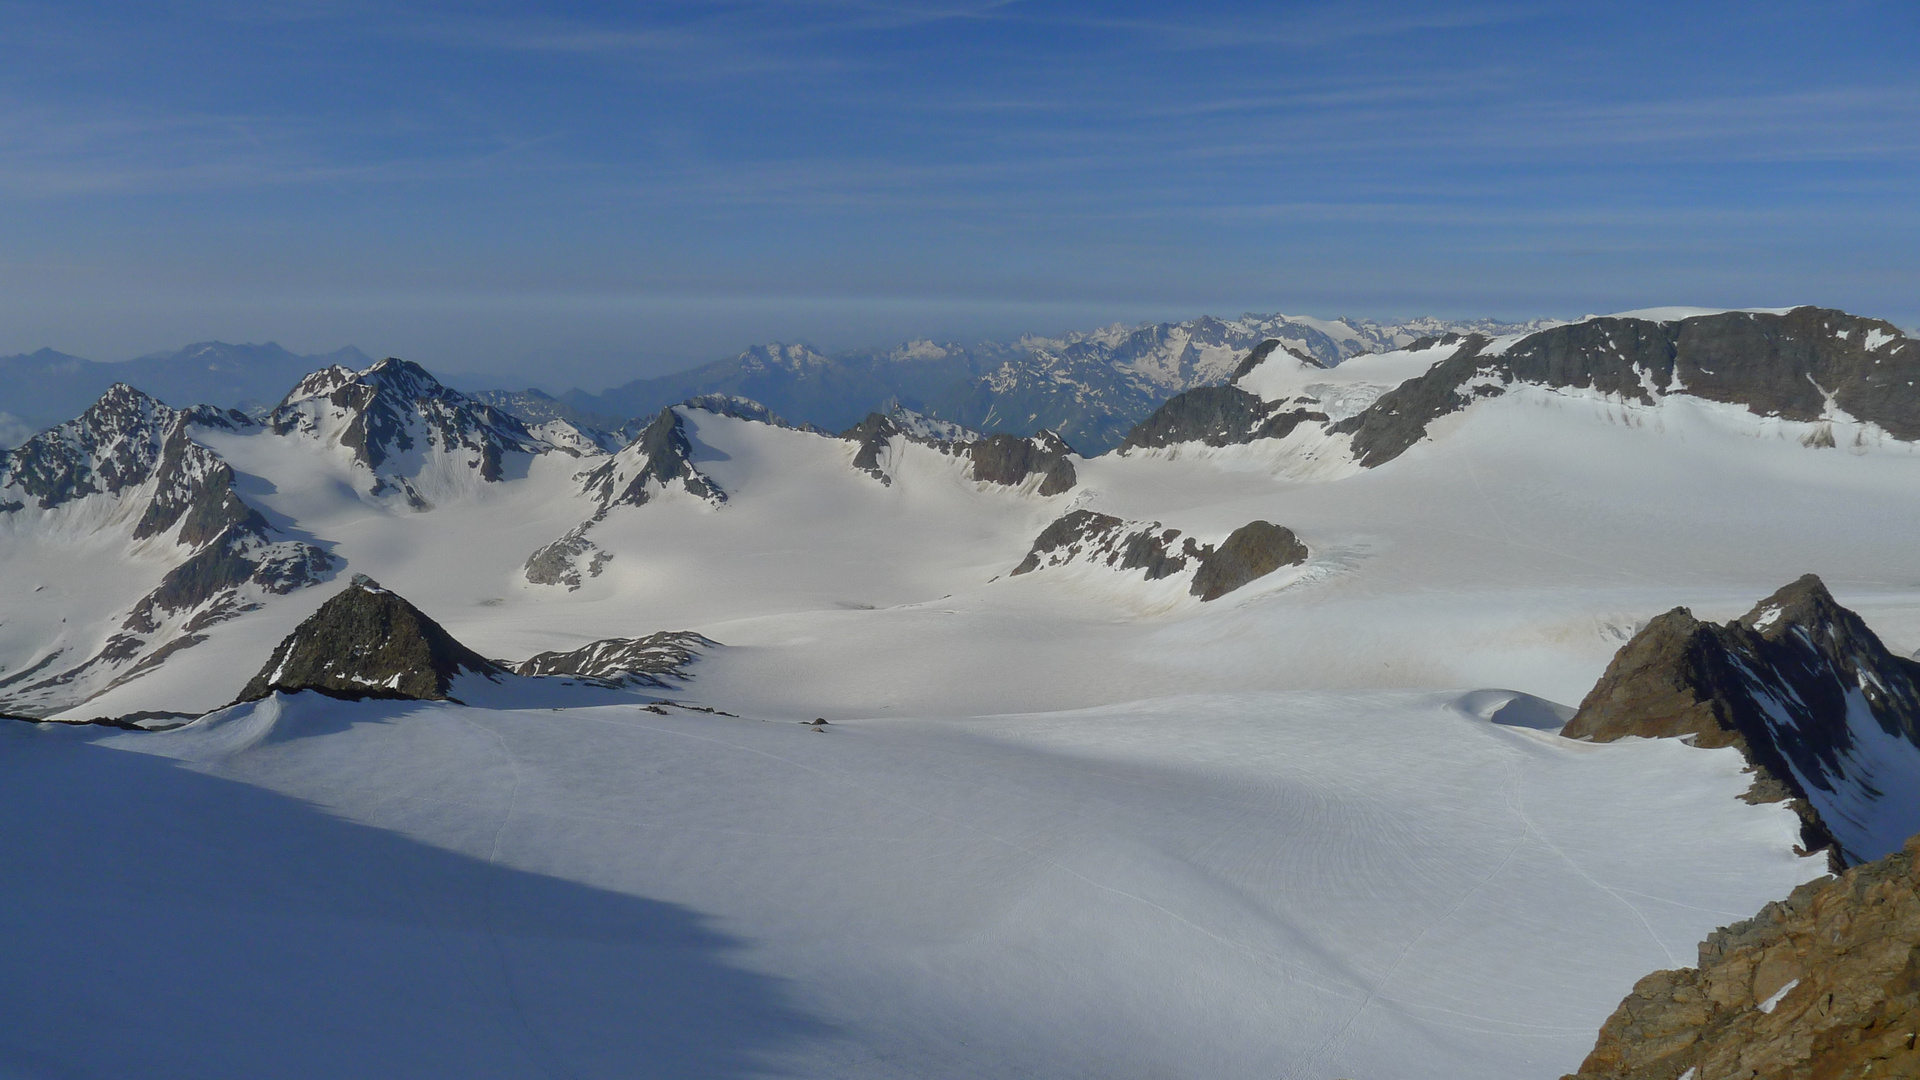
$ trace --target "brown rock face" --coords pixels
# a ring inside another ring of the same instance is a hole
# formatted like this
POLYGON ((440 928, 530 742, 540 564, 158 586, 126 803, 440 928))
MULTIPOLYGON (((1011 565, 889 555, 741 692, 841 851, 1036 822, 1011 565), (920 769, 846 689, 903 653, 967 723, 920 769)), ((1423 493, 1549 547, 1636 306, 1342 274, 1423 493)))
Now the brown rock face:
POLYGON ((1788 801, 1802 818, 1806 850, 1829 848, 1836 868, 1885 855, 1920 825, 1920 795, 1909 778, 1920 768, 1920 664, 1891 654, 1857 615, 1838 604, 1817 577, 1808 575, 1773 594, 1740 619, 1720 626, 1698 620, 1682 607, 1657 617, 1621 649, 1562 733, 1566 737, 1604 742, 1628 736, 1683 737, 1701 747, 1738 746, 1756 773, 1751 801, 1788 801))
POLYGON ((1310 553, 1290 529, 1257 519, 1237 529, 1202 561, 1191 585, 1191 593, 1204 602, 1213 600, 1281 567, 1305 563, 1310 553))
POLYGON ((1770 904, 1753 919, 1718 930, 1701 945, 1697 968, 1655 972, 1640 981, 1602 1028, 1594 1050, 1570 1080, 1832 1080, 1861 1077, 1920 1078, 1920 876, 1916 876, 1917 836, 1903 850, 1830 879, 1802 885, 1786 901, 1770 904))

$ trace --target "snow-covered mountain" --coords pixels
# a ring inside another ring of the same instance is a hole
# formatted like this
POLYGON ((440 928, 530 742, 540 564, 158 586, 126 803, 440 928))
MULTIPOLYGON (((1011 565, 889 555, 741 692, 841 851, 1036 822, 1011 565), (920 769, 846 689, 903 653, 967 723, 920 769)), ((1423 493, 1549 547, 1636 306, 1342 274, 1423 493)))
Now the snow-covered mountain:
POLYGON ((1306 342, 1133 370, 1130 379, 1215 377, 1142 416, 1122 451, 1093 455, 1052 433, 978 435, 888 409, 825 431, 736 394, 660 406, 630 438, 518 420, 397 360, 312 375, 261 422, 212 409, 173 410, 126 388, 6 458, 0 504, 0 712, 190 724, 166 731, 10 723, 0 729, 0 841, 13 891, 0 925, 0 1002, 37 1022, 0 1040, 0 1069, 134 1076, 161 1052, 196 1075, 631 1076, 905 1077, 931 1075, 1536 1078, 1575 1069, 1617 1001, 1648 971, 1681 965, 1704 936, 1823 872, 1792 803, 1759 801, 1742 746, 1650 727, 1607 742, 1557 734, 1616 664, 1682 638, 1738 731, 1760 732, 1848 857, 1875 857, 1911 805, 1910 656, 1920 645, 1911 537, 1920 535, 1919 348, 1882 322, 1805 307, 1788 312, 1650 312, 1510 333, 1447 329, 1327 365, 1306 342), (45 1001, 138 1000, 112 1019, 45 1001), (1668 636, 1676 606, 1699 626, 1668 636))
POLYGON ((234 471, 194 436, 203 431, 242 431, 255 426, 244 415, 211 409, 173 410, 126 385, 115 385, 80 417, 38 435, 0 458, 0 515, 12 577, 5 632, 10 660, 0 678, 0 692, 12 712, 45 713, 85 701, 153 670, 169 657, 205 640, 204 630, 262 606, 266 600, 323 580, 335 561, 325 550, 273 525, 236 491, 234 471))
MULTIPOLYGON (((1116 445, 1129 428, 1174 393, 1225 381, 1243 356, 1269 338, 1331 367, 1352 356, 1401 348, 1429 335, 1481 333, 1492 336, 1540 329, 1551 322, 1450 321, 1425 318, 1396 323, 1280 315, 1245 315, 1229 321, 1206 316, 1182 322, 1110 327, 1052 338, 1029 336, 1010 342, 944 343, 918 339, 890 349, 825 355, 803 344, 771 343, 688 371, 629 383, 597 394, 574 390, 557 400, 568 416, 590 423, 597 417, 649 415, 666 406, 703 394, 741 395, 761 402, 787 417, 837 431, 851 426, 869 411, 887 411, 888 403, 900 403, 935 418, 984 431, 1029 435, 1045 427, 1077 448, 1097 454, 1116 445)), ((490 391, 488 400, 529 417, 561 415, 544 395, 522 399, 508 391, 490 391)))

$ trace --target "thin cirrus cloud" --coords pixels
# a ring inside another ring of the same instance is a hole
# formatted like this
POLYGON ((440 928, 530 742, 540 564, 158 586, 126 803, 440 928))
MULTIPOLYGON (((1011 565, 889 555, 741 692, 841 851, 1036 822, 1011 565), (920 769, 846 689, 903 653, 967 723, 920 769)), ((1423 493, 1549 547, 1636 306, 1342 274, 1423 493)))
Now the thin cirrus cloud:
MULTIPOLYGON (((85 0, 0 6, 0 31, 15 53, 0 74, 0 192, 33 209, 0 221, 9 266, 0 324, 42 338, 0 341, 0 351, 53 343, 44 313, 116 296, 163 296, 175 312, 210 311, 199 337, 219 337, 269 281, 276 311, 341 309, 337 341, 357 338, 353 311, 379 307, 396 321, 416 296, 422 341, 468 298, 494 312, 555 309, 557 296, 704 296, 703 304, 588 305, 634 313, 628 353, 642 357, 677 309, 712 323, 712 352, 730 351, 728 302, 844 320, 819 336, 858 339, 865 304, 873 333, 954 299, 980 327, 997 301, 1012 333, 1041 311, 1133 309, 1145 316, 1318 305, 1323 314, 1553 314, 1672 301, 1767 303, 1811 296, 1911 320, 1920 134, 1920 83, 1901 44, 1920 30, 1910 3, 1856 2, 1812 12, 1788 3, 1333 4, 976 2, 489 3, 182 0, 165 7, 85 0), (1474 268, 1437 282, 1433 268, 1465 260, 1474 268)), ((499 315, 479 347, 508 359, 552 329, 499 315)))

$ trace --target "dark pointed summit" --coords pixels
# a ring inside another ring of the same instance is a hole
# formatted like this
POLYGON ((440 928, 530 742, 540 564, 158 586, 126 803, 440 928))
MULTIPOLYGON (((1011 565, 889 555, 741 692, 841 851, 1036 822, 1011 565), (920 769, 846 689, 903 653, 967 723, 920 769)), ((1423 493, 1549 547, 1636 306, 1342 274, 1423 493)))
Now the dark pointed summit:
POLYGON ((1920 663, 1891 654, 1857 615, 1837 603, 1817 576, 1807 575, 1776 592, 1740 619, 1721 625, 1698 621, 1685 607, 1657 617, 1621 648, 1562 735, 1605 742, 1628 736, 1684 737, 1701 747, 1738 746, 1757 774, 1750 800, 1789 800, 1803 819, 1803 837, 1809 850, 1832 844, 1836 863, 1847 865, 1883 856, 1920 827, 1920 794, 1912 778, 1920 773, 1920 663))
POLYGON ((315 690, 335 697, 449 700, 454 679, 463 673, 494 677, 504 673, 504 669, 470 650, 412 604, 364 575, 356 575, 349 587, 323 605, 280 644, 268 662, 240 694, 239 701, 257 700, 277 691, 315 690))

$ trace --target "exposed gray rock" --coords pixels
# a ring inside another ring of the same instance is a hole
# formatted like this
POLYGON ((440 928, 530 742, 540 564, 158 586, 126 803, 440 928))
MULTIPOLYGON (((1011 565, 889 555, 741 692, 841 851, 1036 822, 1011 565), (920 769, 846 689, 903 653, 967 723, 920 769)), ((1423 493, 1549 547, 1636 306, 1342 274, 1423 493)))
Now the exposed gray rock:
POLYGON ((1196 572, 1188 592, 1205 602, 1213 600, 1281 567, 1305 562, 1309 553, 1291 531, 1264 521, 1254 521, 1234 531, 1218 549, 1159 522, 1134 522, 1084 509, 1068 512, 1041 531, 1025 559, 1009 574, 1016 577, 1045 567, 1062 566, 1077 562, 1101 564, 1120 571, 1142 570, 1144 581, 1160 580, 1192 569, 1196 572))
POLYGON ((271 413, 266 422, 276 434, 303 434, 317 437, 330 433, 376 476, 375 494, 399 489, 419 508, 425 507, 400 464, 412 452, 434 447, 446 454, 464 456, 485 482, 503 480, 507 458, 513 454, 534 455, 550 449, 518 417, 443 386, 420 365, 389 357, 361 372, 335 366, 307 375, 271 413))
POLYGON ((856 452, 852 463, 854 468, 864 472, 886 485, 891 485, 892 477, 883 469, 882 460, 893 439, 902 436, 902 431, 890 417, 878 412, 872 412, 858 424, 841 433, 838 437, 856 443, 856 452))
POLYGON ((1011 435, 994 435, 965 446, 964 452, 972 462, 971 479, 1010 486, 1019 486, 1035 475, 1043 478, 1036 491, 1043 496, 1059 494, 1071 489, 1078 481, 1072 460, 1073 450, 1058 436, 1045 430, 1027 439, 1011 435))
POLYGON ((283 594, 327 578, 336 564, 332 556, 311 544, 281 536, 235 491, 233 470, 191 436, 195 427, 238 430, 254 426, 244 415, 205 407, 177 411, 122 383, 79 417, 46 432, 0 458, 0 493, 20 492, 22 499, 0 499, 0 513, 25 513, 29 497, 38 510, 52 510, 80 499, 101 498, 133 502, 123 513, 134 520, 130 538, 137 541, 170 535, 183 554, 154 590, 136 602, 98 652, 75 663, 56 652, 0 683, 0 701, 19 712, 54 713, 147 672, 170 655, 204 640, 203 629, 255 607, 263 595, 283 594))
POLYGON ((720 647, 718 642, 692 631, 666 631, 639 638, 617 638, 598 640, 575 650, 544 652, 511 667, 516 674, 527 676, 573 676, 617 685, 671 688, 676 681, 692 678, 689 668, 704 650, 720 647))
POLYGON ((1204 557, 1212 549, 1198 544, 1189 536, 1180 544, 1181 530, 1164 528, 1159 522, 1137 523, 1087 510, 1073 510, 1051 523, 1037 537, 1030 552, 1009 576, 1019 576, 1047 566, 1063 565, 1076 561, 1099 562, 1120 570, 1144 569, 1146 580, 1155 580, 1176 574, 1204 557))
POLYGON ((1806 850, 1828 847, 1836 866, 1879 857, 1920 826, 1920 792, 1888 783, 1900 765, 1877 758, 1890 753, 1920 759, 1920 663, 1891 654, 1857 615, 1836 603, 1818 578, 1809 574, 1775 593, 1739 620, 1720 625, 1698 621, 1683 607, 1654 619, 1621 648, 1562 735, 1603 742, 1629 736, 1686 738, 1696 746, 1738 746, 1756 772, 1751 801, 1788 801, 1801 816, 1806 850))
POLYGON ((612 558, 611 554, 601 549, 586 536, 593 522, 583 523, 558 540, 530 556, 524 566, 525 578, 534 584, 563 585, 570 591, 580 589, 586 577, 597 577, 612 558))
POLYGON ((598 499, 602 512, 620 505, 641 506, 651 498, 650 490, 677 486, 695 496, 718 504, 726 500, 725 492, 697 469, 692 459, 693 449, 683 418, 673 407, 663 409, 634 441, 608 461, 583 477, 584 490, 598 499))
POLYGON ((492 678, 504 674, 506 670, 462 645, 438 624, 401 597, 363 575, 356 575, 349 587, 323 605, 279 645, 267 663, 241 692, 238 701, 256 700, 277 692, 312 690, 338 697, 449 700, 454 681, 464 673, 492 678))
POLYGON ((1433 419, 1462 409, 1477 398, 1501 394, 1514 382, 1587 389, 1646 403, 1673 392, 1744 406, 1754 414, 1803 421, 1826 419, 1835 407, 1905 440, 1920 439, 1920 348, 1891 324, 1829 309, 1802 306, 1783 315, 1732 312, 1661 322, 1630 318, 1599 318, 1538 331, 1496 356, 1485 355, 1486 337, 1469 336, 1452 356, 1382 397, 1367 411, 1334 425, 1333 431, 1352 433, 1356 460, 1375 467, 1398 456, 1422 438, 1433 419))
POLYGON ((1328 418, 1324 412, 1306 408, 1287 408, 1283 402, 1268 402, 1235 386, 1202 387, 1173 397, 1129 432, 1118 448, 1122 453, 1135 448, 1155 448, 1196 441, 1215 447, 1247 443, 1264 438, 1283 438, 1304 422, 1325 422, 1328 418))

